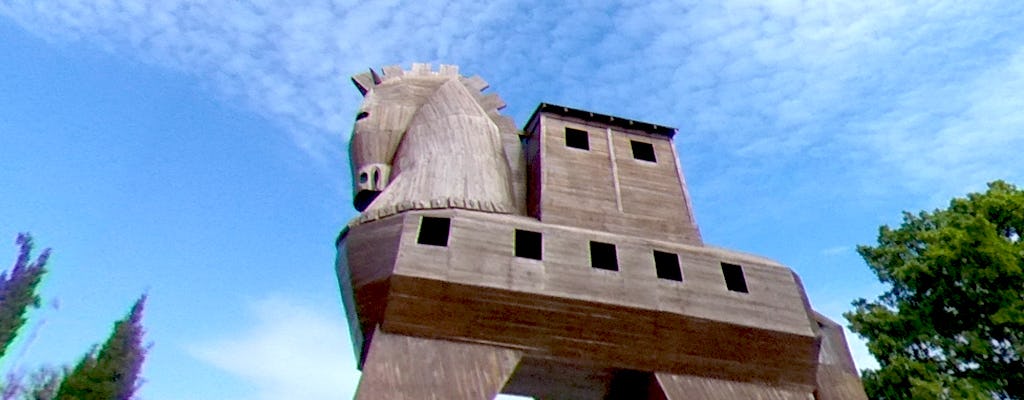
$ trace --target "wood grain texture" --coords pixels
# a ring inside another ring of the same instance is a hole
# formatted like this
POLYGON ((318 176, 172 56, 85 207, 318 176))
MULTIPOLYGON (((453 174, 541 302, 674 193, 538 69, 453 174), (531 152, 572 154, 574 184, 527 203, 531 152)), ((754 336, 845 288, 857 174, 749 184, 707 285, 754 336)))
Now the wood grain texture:
POLYGON ((393 400, 454 399, 475 400, 491 400, 498 394, 515 367, 520 357, 519 351, 488 345, 471 344, 413 337, 377 332, 371 345, 355 398, 362 400, 388 399, 393 400))
POLYGON ((531 397, 535 399, 602 399, 608 396, 611 382, 614 378, 615 370, 604 366, 590 365, 524 356, 520 361, 515 370, 503 389, 502 393, 531 397))
POLYGON ((390 287, 390 279, 399 249, 403 218, 390 218, 372 225, 358 226, 344 232, 337 240, 338 255, 336 261, 336 271, 347 316, 350 335, 359 368, 363 365, 366 353, 376 326, 382 320, 390 287))
MULTIPOLYGON (((393 224, 402 219, 400 233, 390 226, 386 231, 402 237, 375 241, 398 244, 385 313, 364 324, 379 323, 386 332, 478 343, 497 343, 538 356, 589 362, 619 368, 694 374, 739 380, 773 382, 807 388, 814 388, 818 340, 809 324, 799 288, 789 270, 763 258, 701 246, 692 246, 539 223, 532 218, 499 215, 463 210, 411 211, 379 222, 393 224), (420 245, 415 241, 422 215, 452 218, 448 247, 420 245), (597 270, 589 266, 587 243, 593 238, 618 245, 620 271, 597 270), (514 257, 513 239, 516 228, 544 233, 543 261, 514 257), (684 277, 683 283, 656 278, 652 249, 679 253, 684 277), (720 261, 744 265, 750 293, 729 292, 721 274, 720 261)), ((373 276, 357 271, 363 263, 376 272, 382 267, 350 256, 349 263, 353 276, 373 276)), ((372 222, 348 233, 348 241, 362 232, 377 232, 372 222)))
POLYGON ((817 373, 817 381, 818 385, 817 400, 867 400, 867 396, 860 379, 846 341, 842 326, 815 311, 814 317, 818 325, 821 338, 821 350, 819 354, 819 365, 817 373))
POLYGON ((859 377, 856 373, 851 373, 840 367, 833 365, 821 364, 817 372, 818 388, 816 392, 816 400, 867 400, 868 398, 859 377))
POLYGON ((533 175, 540 175, 540 185, 531 184, 529 189, 538 193, 529 195, 530 200, 538 202, 529 209, 543 211, 530 213, 545 223, 584 227, 608 232, 697 245, 703 243, 690 210, 687 196, 682 186, 671 140, 664 136, 594 124, 589 122, 555 115, 542 114, 537 118, 539 123, 532 125, 528 140, 538 144, 528 143, 527 163, 541 163, 527 166, 533 175), (590 150, 567 147, 565 141, 566 127, 587 131, 590 150), (644 161, 634 158, 631 141, 652 144, 657 162, 644 161))
POLYGON ((499 111, 506 103, 496 94, 481 93, 489 85, 482 78, 460 76, 457 67, 414 64, 410 70, 386 66, 381 77, 372 71, 352 78, 365 97, 352 138, 354 189, 367 207, 338 239, 337 274, 362 376, 357 399, 490 399, 499 391, 544 399, 674 399, 857 400, 866 399, 840 326, 812 310, 797 274, 773 260, 703 244, 673 140, 673 128, 541 103, 522 133, 499 111), (566 144, 566 127, 586 132, 587 145, 582 149, 566 144), (679 273, 658 275, 658 260, 678 260, 679 273), (516 237, 532 238, 527 257, 517 257, 516 237), (592 253, 592 241, 612 246, 614 251, 592 253), (422 228, 426 216, 439 230, 422 228), (422 241, 420 235, 447 235, 422 241))
POLYGON ((510 214, 518 209, 512 198, 511 175, 498 129, 458 80, 451 80, 444 84, 421 106, 395 154, 392 183, 363 214, 373 218, 374 213, 383 216, 407 209, 446 208, 451 204, 461 202, 465 207, 510 214))
POLYGON ((451 218, 451 231, 448 247, 414 245, 414 240, 405 239, 396 262, 395 272, 406 275, 474 285, 692 315, 696 317, 808 336, 814 335, 803 301, 803 290, 794 279, 790 270, 773 261, 747 254, 705 246, 694 246, 584 229, 540 223, 531 218, 461 210, 440 210, 428 212, 417 211, 405 214, 401 235, 413 239, 418 231, 421 216, 428 215, 451 218), (542 233, 544 242, 542 261, 514 257, 514 233, 517 228, 542 233), (608 271, 592 268, 588 246, 591 240, 614 244, 617 249, 620 271, 608 271), (683 279, 682 283, 657 278, 653 255, 654 249, 679 255, 683 279), (750 293, 735 293, 727 289, 721 270, 721 262, 743 265, 750 293))
POLYGON ((383 80, 376 84, 365 73, 352 78, 364 95, 350 144, 350 159, 352 164, 354 197, 362 213, 349 226, 389 216, 408 209, 466 208, 491 212, 526 214, 526 168, 517 130, 512 120, 497 111, 506 105, 498 95, 480 93, 487 83, 478 78, 462 78, 454 66, 442 66, 435 72, 426 64, 414 64, 410 72, 386 68, 383 80))
POLYGON ((664 373, 655 373, 657 379, 664 393, 666 400, 711 400, 734 399, 761 400, 814 400, 814 394, 809 391, 801 391, 748 383, 727 381, 703 377, 676 375, 664 373))

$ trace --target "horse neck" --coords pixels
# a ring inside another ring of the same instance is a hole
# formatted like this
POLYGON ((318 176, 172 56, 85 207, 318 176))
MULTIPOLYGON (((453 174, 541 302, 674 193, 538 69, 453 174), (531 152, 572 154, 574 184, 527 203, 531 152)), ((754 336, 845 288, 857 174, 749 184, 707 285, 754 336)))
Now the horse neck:
POLYGON ((393 164, 393 182, 387 193, 392 202, 413 201, 462 205, 479 204, 479 206, 459 206, 463 208, 509 211, 515 210, 512 195, 509 166, 504 154, 498 128, 464 86, 453 80, 441 86, 416 113, 397 150, 393 164))

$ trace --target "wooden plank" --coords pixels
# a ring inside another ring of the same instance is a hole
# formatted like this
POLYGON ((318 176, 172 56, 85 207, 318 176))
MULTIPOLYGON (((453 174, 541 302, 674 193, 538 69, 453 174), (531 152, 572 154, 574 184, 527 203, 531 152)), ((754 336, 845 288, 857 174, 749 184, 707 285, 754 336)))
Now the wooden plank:
POLYGON ((732 399, 783 400, 815 400, 812 392, 804 390, 775 387, 768 385, 722 380, 703 377, 660 373, 654 373, 667 400, 709 400, 732 399))
POLYGON ((490 400, 497 395, 514 369, 521 355, 519 351, 494 346, 427 339, 377 332, 370 347, 355 399, 366 400, 390 399, 397 400, 443 399, 490 400))
POLYGON ((733 326, 728 324, 633 308, 615 307, 583 301, 534 295, 414 278, 392 277, 392 293, 382 327, 384 331, 424 337, 440 337, 479 343, 503 343, 507 346, 522 349, 531 355, 572 360, 588 360, 593 363, 638 370, 662 370, 770 382, 787 382, 797 385, 813 385, 816 355, 814 338, 733 326), (648 351, 638 352, 639 347, 648 351))
POLYGON ((821 337, 821 348, 817 373, 817 400, 866 400, 867 396, 861 382, 846 341, 842 326, 814 311, 813 316, 818 324, 821 337))
POLYGON ((531 397, 535 399, 603 399, 607 396, 610 384, 614 377, 615 370, 611 368, 575 363, 570 363, 547 359, 533 358, 524 356, 501 393, 531 397))
POLYGON ((702 243, 699 232, 694 222, 675 157, 673 144, 668 137, 594 124, 562 116, 544 114, 537 129, 542 142, 543 156, 527 155, 528 164, 538 162, 544 163, 542 193, 535 208, 543 210, 542 222, 566 225, 573 225, 610 232, 698 245, 702 243), (589 135, 589 151, 565 147, 564 132, 567 127, 587 131, 589 135), (654 147, 657 163, 634 159, 631 144, 633 140, 650 144, 654 147))
POLYGON ((867 400, 867 395, 857 373, 851 373, 838 366, 824 364, 819 366, 817 373, 817 379, 818 387, 816 400, 867 400))
POLYGON ((791 271, 767 260, 712 248, 690 246, 541 223, 527 217, 506 216, 462 210, 410 213, 402 234, 415 239, 421 214, 452 217, 450 239, 447 247, 417 245, 410 238, 402 248, 396 271, 404 275, 446 280, 458 283, 524 291, 540 295, 556 296, 684 314, 696 317, 810 336, 814 335, 801 294, 804 290, 794 280, 791 271), (517 274, 513 250, 514 229, 524 229, 543 233, 544 259, 530 274, 517 274), (656 276, 653 255, 653 249, 675 253, 679 258, 684 278, 684 282, 668 284, 656 276), (591 268, 588 243, 592 240, 616 244, 620 271, 608 271, 591 268), (721 261, 743 265, 750 293, 728 292, 721 270, 721 261))

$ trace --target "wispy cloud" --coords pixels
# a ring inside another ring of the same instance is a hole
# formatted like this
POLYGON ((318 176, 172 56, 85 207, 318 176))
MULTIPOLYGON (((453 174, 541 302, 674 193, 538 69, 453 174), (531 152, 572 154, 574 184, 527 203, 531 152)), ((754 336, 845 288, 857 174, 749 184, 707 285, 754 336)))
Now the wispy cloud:
MULTIPOLYGON (((1024 3, 1013 1, 971 2, 951 0, 878 3, 855 1, 648 1, 641 4, 599 5, 581 0, 564 2, 495 0, 486 2, 390 1, 199 2, 183 0, 43 2, 0 0, 0 14, 42 37, 61 42, 80 42, 190 75, 281 125, 307 153, 334 165, 345 165, 345 142, 359 98, 347 77, 370 66, 424 62, 459 64, 464 72, 483 75, 510 105, 508 111, 521 122, 538 102, 547 101, 680 127, 677 141, 689 176, 701 220, 733 225, 734 232, 771 224, 756 220, 765 216, 790 221, 815 208, 833 207, 835 212, 880 198, 914 197, 900 202, 911 209, 934 206, 996 178, 1024 181, 1017 152, 1024 144, 1024 29, 1024 3), (760 200, 722 208, 700 206, 732 202, 737 195, 760 200)), ((250 333, 255 348, 261 333, 275 333, 269 324, 250 333)), ((220 360, 225 365, 255 377, 260 374, 220 360)), ((839 255, 839 247, 823 253, 839 255)))
POLYGON ((349 368, 354 359, 346 339, 348 330, 338 318, 295 300, 284 297, 271 297, 251 303, 249 312, 254 319, 252 326, 241 332, 228 333, 223 337, 196 344, 188 349, 189 353, 201 360, 249 382, 256 388, 261 399, 335 399, 353 397, 359 376, 349 368))
POLYGON ((821 250, 821 255, 826 256, 833 256, 846 253, 851 251, 853 247, 846 245, 841 245, 839 246, 835 246, 826 248, 821 250))
POLYGON ((965 81, 919 88, 900 95, 895 109, 870 124, 870 134, 865 137, 865 144, 872 147, 879 156, 879 161, 896 169, 911 180, 907 183, 917 190, 938 183, 955 194, 983 188, 984 182, 995 179, 1020 177, 1021 171, 1016 160, 1020 149, 1024 147, 1024 116, 1018 111, 1024 108, 1024 47, 1004 60, 973 74, 965 81))
POLYGON ((79 40, 209 79, 226 95, 243 100, 290 130, 300 146, 324 157, 339 160, 357 98, 346 77, 369 66, 417 61, 450 62, 489 78, 513 106, 510 111, 521 119, 537 101, 561 102, 680 126, 699 166, 722 170, 734 179, 792 167, 793 157, 837 166, 828 173, 843 173, 873 187, 879 175, 897 173, 908 189, 959 192, 966 184, 1015 173, 1007 151, 1020 143, 1021 118, 1012 113, 1022 103, 1020 53, 1024 47, 1020 3, 981 4, 957 2, 900 2, 881 5, 859 2, 748 1, 697 2, 655 1, 641 5, 597 6, 582 1, 565 3, 496 1, 477 4, 419 1, 364 2, 334 1, 208 3, 169 0, 148 2, 6 2, 0 12, 38 34, 58 40, 79 40), (717 157, 701 158, 711 150, 717 157))

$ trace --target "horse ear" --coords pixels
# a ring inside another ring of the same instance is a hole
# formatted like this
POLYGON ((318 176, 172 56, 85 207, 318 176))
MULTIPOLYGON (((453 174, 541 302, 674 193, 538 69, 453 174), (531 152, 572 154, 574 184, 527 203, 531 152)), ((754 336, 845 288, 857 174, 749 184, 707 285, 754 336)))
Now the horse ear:
POLYGON ((381 77, 370 67, 369 72, 356 75, 351 78, 354 84, 363 96, 374 86, 379 85, 382 81, 381 77))
POLYGON ((362 85, 357 78, 356 80, 355 77, 352 77, 352 85, 355 85, 355 88, 359 90, 359 94, 366 96, 369 91, 366 86, 362 86, 362 85))
POLYGON ((370 73, 363 73, 351 77, 353 83, 363 96, 374 86, 374 82, 373 78, 370 73))

